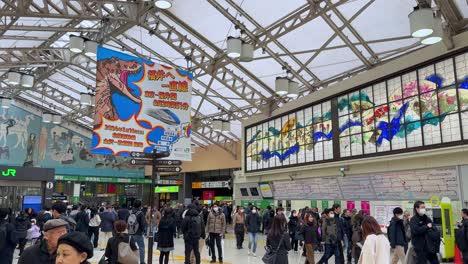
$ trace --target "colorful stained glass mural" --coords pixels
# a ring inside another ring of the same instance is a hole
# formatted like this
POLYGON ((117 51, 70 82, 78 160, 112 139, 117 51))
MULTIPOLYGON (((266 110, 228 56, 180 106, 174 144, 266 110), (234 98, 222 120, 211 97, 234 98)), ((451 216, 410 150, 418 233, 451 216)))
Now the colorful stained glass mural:
POLYGON ((468 143, 468 52, 441 60, 370 85, 359 87, 351 92, 332 99, 246 128, 245 133, 246 144, 245 149, 245 168, 247 172, 298 165, 309 164, 316 162, 369 155, 435 145, 439 147, 447 143, 459 142, 468 143), (337 124, 336 135, 332 134, 332 124, 337 124), (335 154, 333 150, 333 142, 338 145, 335 154), (332 109, 330 105, 336 105, 336 109, 332 109), (332 116, 336 116, 337 120, 332 120, 332 116))
POLYGON ((333 158, 331 111, 331 103, 328 101, 266 122, 252 127, 248 128, 246 132, 246 144, 247 170, 258 170, 300 164, 308 162, 321 161, 333 158))

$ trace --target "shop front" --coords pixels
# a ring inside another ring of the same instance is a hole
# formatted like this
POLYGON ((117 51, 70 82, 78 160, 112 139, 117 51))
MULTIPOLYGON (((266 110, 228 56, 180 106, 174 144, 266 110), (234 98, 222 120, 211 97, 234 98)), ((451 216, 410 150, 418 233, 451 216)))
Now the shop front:
POLYGON ((54 184, 53 182, 55 170, 53 169, 28 167, 29 168, 10 166, 0 166, 1 175, 0 178, 0 207, 10 208, 14 211, 23 210, 30 207, 38 211, 45 204, 50 205, 54 184))
POLYGON ((228 203, 233 201, 232 197, 233 193, 232 188, 230 188, 230 181, 211 181, 209 182, 192 182, 192 189, 193 199, 201 201, 204 204, 211 204, 216 201, 219 202, 226 202, 228 203))

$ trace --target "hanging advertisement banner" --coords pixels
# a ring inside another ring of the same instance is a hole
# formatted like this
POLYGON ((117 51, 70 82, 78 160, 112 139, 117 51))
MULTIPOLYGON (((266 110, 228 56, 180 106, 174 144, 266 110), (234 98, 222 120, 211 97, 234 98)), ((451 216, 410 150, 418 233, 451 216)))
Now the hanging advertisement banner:
POLYGON ((95 114, 91 153, 98 154, 129 156, 129 152, 144 152, 149 153, 155 150, 162 152, 170 151, 171 155, 167 159, 191 161, 191 147, 190 136, 191 132, 190 115, 191 89, 193 77, 191 73, 169 67, 144 59, 131 56, 101 47, 98 47, 96 78, 95 114))
POLYGON ((346 208, 349 210, 351 210, 355 209, 355 201, 347 201, 346 205, 347 204, 346 208))

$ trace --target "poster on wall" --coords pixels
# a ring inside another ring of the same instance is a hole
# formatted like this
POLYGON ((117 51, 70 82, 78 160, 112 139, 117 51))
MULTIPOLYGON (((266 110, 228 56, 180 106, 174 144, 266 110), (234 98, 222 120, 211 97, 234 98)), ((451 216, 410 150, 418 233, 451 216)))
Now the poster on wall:
POLYGON ((91 152, 95 154, 103 154, 121 156, 128 156, 130 152, 151 152, 155 150, 159 152, 171 152, 169 159, 191 161, 191 144, 190 140, 191 128, 190 118, 191 86, 193 77, 191 73, 111 50, 99 46, 98 51, 96 77, 96 107, 91 152))
POLYGON ((259 185, 261 192, 263 198, 273 198, 273 195, 270 184, 267 182, 263 182, 265 183, 259 183, 259 185))

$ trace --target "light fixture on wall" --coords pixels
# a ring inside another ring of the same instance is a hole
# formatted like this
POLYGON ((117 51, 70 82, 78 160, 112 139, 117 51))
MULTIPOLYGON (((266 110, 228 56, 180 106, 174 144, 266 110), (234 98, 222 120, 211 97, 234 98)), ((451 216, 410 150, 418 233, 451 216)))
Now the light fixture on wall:
POLYGON ((10 108, 12 99, 11 98, 1 97, 0 98, 1 108, 7 109, 10 108))
POLYGON ((93 57, 97 56, 97 52, 98 44, 97 42, 83 37, 74 35, 70 35, 69 40, 69 50, 75 53, 80 53, 84 52, 85 56, 93 57))
POLYGON ((34 82, 35 78, 33 74, 31 73, 18 72, 14 71, 9 71, 7 75, 7 83, 14 86, 19 85, 24 86, 22 87, 30 88, 34 86, 34 82))
POLYGON ((443 40, 444 30, 442 25, 443 23, 441 17, 437 17, 437 16, 433 18, 433 30, 432 34, 428 36, 421 41, 422 44, 426 45, 430 45, 435 44, 443 40))
POLYGON ((428 36, 433 33, 433 12, 431 8, 415 6, 413 11, 408 16, 410 21, 410 25, 411 35, 416 38, 422 38, 428 36))
POLYGON ((168 9, 172 7, 173 3, 173 1, 171 0, 156 0, 155 2, 155 6, 160 9, 168 9))

